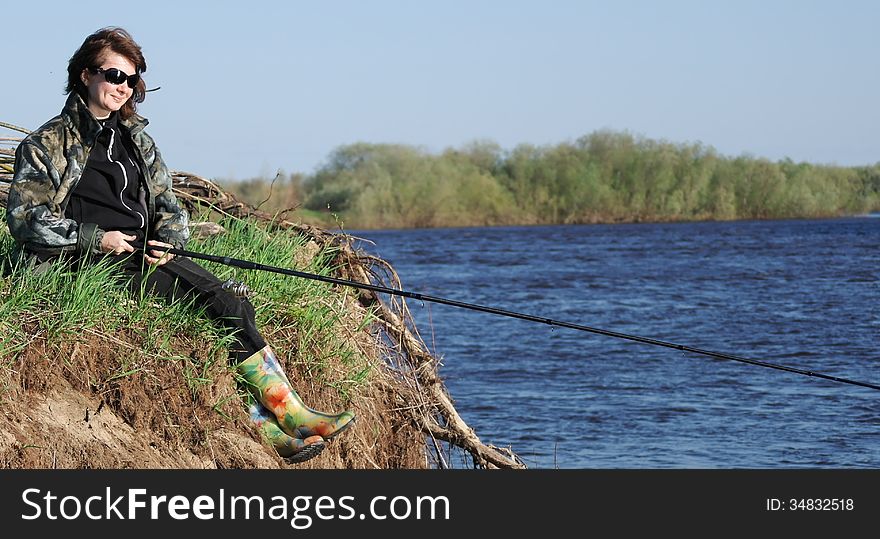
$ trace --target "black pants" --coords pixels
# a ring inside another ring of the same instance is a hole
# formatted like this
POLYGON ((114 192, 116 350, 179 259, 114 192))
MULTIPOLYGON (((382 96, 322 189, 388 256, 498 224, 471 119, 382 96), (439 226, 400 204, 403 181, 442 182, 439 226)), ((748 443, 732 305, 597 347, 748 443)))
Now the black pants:
POLYGON ((185 300, 194 300, 196 305, 203 308, 211 320, 232 331, 237 340, 231 352, 236 361, 241 361, 266 346, 266 342, 257 330, 253 305, 245 298, 237 296, 221 287, 222 283, 217 277, 188 258, 176 257, 163 265, 152 267, 144 262, 142 253, 136 253, 131 255, 116 257, 119 261, 121 270, 131 291, 137 295, 143 288, 148 292, 164 297, 170 301, 185 300))

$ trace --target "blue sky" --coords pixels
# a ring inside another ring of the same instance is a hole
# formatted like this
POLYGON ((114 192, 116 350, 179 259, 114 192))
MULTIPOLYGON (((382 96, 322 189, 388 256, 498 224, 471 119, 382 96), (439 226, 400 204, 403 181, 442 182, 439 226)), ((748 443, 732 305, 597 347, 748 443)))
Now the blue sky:
POLYGON ((5 58, 0 95, 0 120, 34 129, 61 110, 67 61, 88 33, 107 25, 125 26, 143 47, 149 68, 145 76, 150 87, 161 86, 140 108, 170 167, 214 178, 274 177, 276 171, 313 173, 335 147, 359 141, 410 144, 434 152, 488 138, 508 150, 522 143, 551 146, 603 128, 674 142, 701 142, 725 154, 851 165, 880 163, 880 110, 878 92, 880 85, 880 2, 858 1, 553 1, 439 1, 215 2, 151 1, 112 3, 78 0, 74 2, 17 2, 3 6, 5 58))

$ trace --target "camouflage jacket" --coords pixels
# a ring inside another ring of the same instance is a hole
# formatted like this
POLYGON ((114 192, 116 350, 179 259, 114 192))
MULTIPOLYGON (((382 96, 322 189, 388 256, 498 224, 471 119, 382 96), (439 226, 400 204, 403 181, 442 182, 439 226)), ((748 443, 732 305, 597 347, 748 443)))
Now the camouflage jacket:
MULTIPOLYGON (((51 254, 71 252, 81 255, 100 253, 99 242, 103 232, 95 223, 78 223, 64 216, 70 196, 80 179, 96 139, 102 128, 84 102, 76 93, 72 92, 60 114, 26 137, 16 149, 13 181, 9 192, 6 217, 10 232, 19 245, 29 252, 51 254)), ((147 239, 157 239, 183 249, 189 236, 187 212, 178 203, 172 191, 172 178, 153 140, 144 130, 148 122, 145 118, 136 115, 119 123, 120 127, 132 137, 136 160, 144 176, 148 214, 147 239)))

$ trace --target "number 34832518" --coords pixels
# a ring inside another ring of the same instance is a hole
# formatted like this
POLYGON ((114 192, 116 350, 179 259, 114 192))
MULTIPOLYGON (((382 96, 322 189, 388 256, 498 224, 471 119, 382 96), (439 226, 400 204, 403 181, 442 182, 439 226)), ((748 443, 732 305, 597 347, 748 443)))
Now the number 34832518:
POLYGON ((785 500, 771 498, 767 500, 767 510, 774 511, 784 510, 793 511, 853 511, 855 506, 854 500, 850 498, 792 498, 785 500))

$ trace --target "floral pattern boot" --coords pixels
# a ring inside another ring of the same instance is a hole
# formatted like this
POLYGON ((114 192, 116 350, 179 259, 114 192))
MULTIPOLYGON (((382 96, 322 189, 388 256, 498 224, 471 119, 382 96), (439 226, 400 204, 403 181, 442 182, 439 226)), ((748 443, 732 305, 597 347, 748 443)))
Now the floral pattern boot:
POLYGON ((356 416, 349 411, 334 415, 314 410, 306 406, 290 384, 271 348, 266 346, 237 365, 237 370, 247 384, 251 393, 261 407, 250 407, 252 417, 276 448, 281 447, 284 452, 292 451, 292 458, 314 445, 321 443, 321 448, 309 449, 313 454, 297 461, 301 462, 318 454, 323 448, 323 441, 333 438, 351 425, 356 416), (288 436, 292 441, 286 440, 281 434, 288 436))

